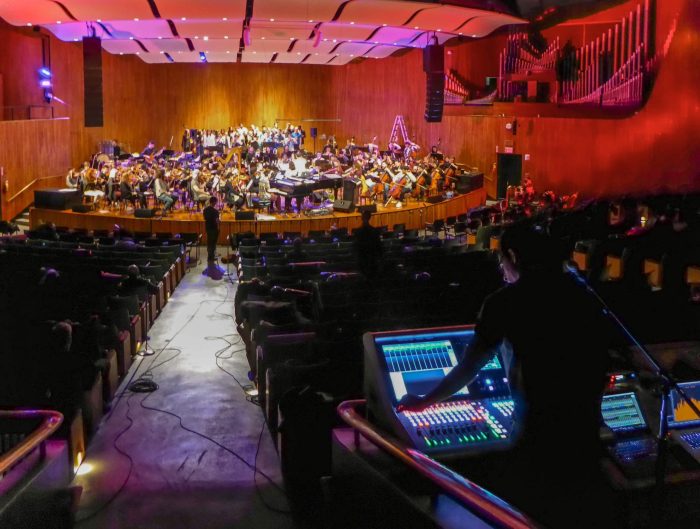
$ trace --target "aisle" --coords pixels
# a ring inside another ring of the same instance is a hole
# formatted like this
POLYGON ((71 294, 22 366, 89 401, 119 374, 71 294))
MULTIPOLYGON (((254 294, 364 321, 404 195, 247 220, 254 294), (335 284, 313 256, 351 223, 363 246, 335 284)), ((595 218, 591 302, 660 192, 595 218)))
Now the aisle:
POLYGON ((88 463, 92 469, 75 480, 84 490, 76 527, 117 529, 254 528, 284 528, 293 526, 289 516, 266 507, 262 499, 275 509, 288 509, 284 495, 258 472, 255 479, 259 487, 257 493, 252 470, 258 445, 257 467, 279 483, 279 462, 259 407, 250 402, 234 377, 244 386, 248 385, 245 355, 232 318, 235 286, 224 280, 216 281, 202 274, 202 264, 188 272, 149 333, 155 355, 137 359, 120 389, 121 399, 115 399, 111 415, 106 416, 90 446, 82 471, 88 463), (137 379, 150 372, 159 389, 149 394, 124 391, 130 378, 137 379), (185 427, 201 434, 186 431, 174 415, 148 408, 158 408, 180 416, 185 427), (201 435, 208 436, 237 455, 233 454, 201 435))

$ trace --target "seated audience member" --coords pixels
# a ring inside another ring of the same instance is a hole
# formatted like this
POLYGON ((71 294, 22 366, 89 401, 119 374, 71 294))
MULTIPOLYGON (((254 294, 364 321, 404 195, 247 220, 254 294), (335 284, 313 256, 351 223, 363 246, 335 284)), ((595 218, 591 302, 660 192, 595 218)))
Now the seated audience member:
POLYGON ((128 274, 121 282, 119 286, 120 295, 129 295, 142 287, 146 287, 146 288, 150 294, 157 294, 159 291, 159 287, 150 279, 142 275, 141 274, 138 266, 134 264, 128 266, 128 274))
POLYGON ((304 251, 303 246, 303 242, 301 238, 298 237, 293 240, 293 249, 287 255, 289 262, 302 262, 308 258, 308 254, 304 251))

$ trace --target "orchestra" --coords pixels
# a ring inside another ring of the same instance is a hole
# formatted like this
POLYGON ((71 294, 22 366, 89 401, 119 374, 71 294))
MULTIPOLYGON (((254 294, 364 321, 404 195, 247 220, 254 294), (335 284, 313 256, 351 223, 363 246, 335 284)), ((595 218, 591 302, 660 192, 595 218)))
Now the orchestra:
POLYGON ((385 150, 381 150, 376 136, 363 144, 351 137, 341 149, 334 136, 329 136, 319 153, 311 153, 304 149, 305 133, 301 127, 289 124, 281 128, 276 124, 272 127, 240 126, 217 131, 211 130, 184 129, 181 142, 183 151, 177 152, 164 148, 158 150, 153 140, 139 153, 112 158, 104 154, 96 155, 79 169, 70 170, 66 178, 66 186, 80 190, 95 201, 103 200, 111 207, 147 207, 151 198, 154 206, 159 204, 164 214, 178 210, 201 210, 213 195, 219 198, 219 208, 233 211, 250 208, 282 213, 298 213, 340 198, 358 203, 400 207, 407 200, 421 201, 433 196, 454 193, 456 164, 439 151, 439 141, 425 157, 419 157, 421 147, 408 139, 403 146, 393 137, 385 150), (357 191, 353 197, 342 197, 346 180, 353 182, 357 191))

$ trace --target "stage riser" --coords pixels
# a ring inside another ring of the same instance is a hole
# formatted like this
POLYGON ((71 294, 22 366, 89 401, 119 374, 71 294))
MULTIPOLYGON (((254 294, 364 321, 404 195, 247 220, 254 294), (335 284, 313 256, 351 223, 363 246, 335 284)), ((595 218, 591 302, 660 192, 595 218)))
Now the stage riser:
MULTIPOLYGON (((111 229, 116 224, 127 230, 138 232, 205 233, 203 221, 201 215, 193 214, 191 219, 142 219, 126 216, 91 213, 87 214, 32 208, 30 212, 30 224, 33 230, 43 222, 52 222, 59 226, 83 229, 111 229)), ((347 227, 349 231, 361 225, 361 218, 359 213, 338 213, 333 216, 286 218, 264 221, 235 221, 228 212, 221 221, 219 243, 225 244, 229 234, 251 231, 257 234, 273 232, 300 232, 304 235, 313 230, 329 230, 334 223, 337 228, 347 227)), ((400 209, 390 207, 373 215, 372 224, 376 226, 387 226, 391 229, 394 224, 405 224, 407 229, 424 229, 425 223, 464 213, 469 209, 485 204, 485 191, 480 189, 437 204, 420 207, 412 203, 400 209)))

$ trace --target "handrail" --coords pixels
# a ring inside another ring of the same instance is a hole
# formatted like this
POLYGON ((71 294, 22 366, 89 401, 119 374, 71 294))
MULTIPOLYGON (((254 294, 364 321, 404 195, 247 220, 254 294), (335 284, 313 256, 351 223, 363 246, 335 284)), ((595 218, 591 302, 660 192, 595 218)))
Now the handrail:
POLYGON ((63 415, 57 411, 47 410, 0 410, 0 418, 33 419, 43 417, 42 423, 29 435, 21 442, 14 447, 8 452, 0 456, 0 475, 4 474, 17 464, 32 451, 56 431, 63 421, 63 415))
POLYGON ((11 202, 13 201, 35 184, 40 181, 58 177, 63 176, 59 174, 57 175, 53 175, 41 177, 36 178, 23 187, 20 191, 16 192, 11 198, 6 199, 6 202, 11 202))
POLYGON ((533 529, 539 527, 536 523, 503 500, 434 460, 416 450, 402 446, 398 442, 379 433, 355 408, 366 404, 365 400, 359 399, 342 402, 337 409, 339 416, 349 425, 369 441, 415 470, 485 520, 503 529, 533 529))

